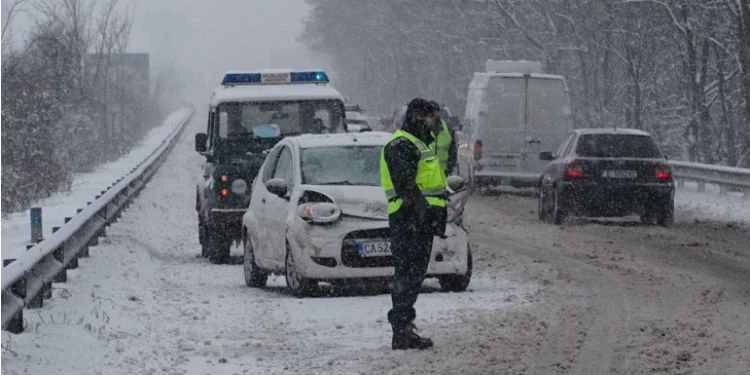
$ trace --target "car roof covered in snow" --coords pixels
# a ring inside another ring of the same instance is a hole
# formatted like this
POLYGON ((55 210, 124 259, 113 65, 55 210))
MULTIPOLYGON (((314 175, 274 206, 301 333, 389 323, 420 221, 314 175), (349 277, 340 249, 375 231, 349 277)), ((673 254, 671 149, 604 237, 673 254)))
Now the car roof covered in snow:
POLYGON ((580 128, 573 131, 581 135, 597 134, 612 134, 635 135, 650 136, 650 133, 642 130, 627 128, 580 128))
POLYGON ((384 146, 388 141, 392 135, 391 133, 375 131, 370 132, 354 133, 313 134, 306 134, 285 138, 285 141, 290 142, 300 148, 331 147, 344 146, 384 146))
POLYGON ((343 101, 344 97, 339 91, 329 84, 316 83, 306 84, 286 84, 264 85, 249 85, 221 86, 216 88, 211 99, 211 106, 216 107, 219 103, 234 102, 265 101, 306 100, 339 100, 343 101))

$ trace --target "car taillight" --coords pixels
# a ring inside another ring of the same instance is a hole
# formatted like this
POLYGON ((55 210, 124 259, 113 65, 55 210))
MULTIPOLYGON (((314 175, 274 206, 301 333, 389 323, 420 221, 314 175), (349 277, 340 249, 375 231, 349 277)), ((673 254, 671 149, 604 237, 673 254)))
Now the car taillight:
POLYGON ((482 150, 483 144, 481 140, 476 140, 474 146, 474 160, 477 161, 481 159, 482 157, 482 150))
POLYGON ((576 178, 583 177, 583 167, 582 162, 578 160, 575 160, 566 164, 564 173, 566 177, 576 178))
POLYGON ((230 190, 227 188, 225 187, 220 190, 221 197, 228 197, 230 194, 230 190))
POLYGON ((670 180, 672 177, 672 171, 670 166, 665 164, 657 164, 654 171, 654 177, 661 180, 670 180))

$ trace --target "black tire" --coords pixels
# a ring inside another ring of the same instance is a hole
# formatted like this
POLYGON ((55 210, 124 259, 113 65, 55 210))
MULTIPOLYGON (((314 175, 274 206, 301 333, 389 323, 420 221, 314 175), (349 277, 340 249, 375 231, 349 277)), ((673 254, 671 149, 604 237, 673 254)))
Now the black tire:
POLYGON ((656 221, 658 225, 664 227, 668 227, 672 225, 674 221, 674 204, 673 200, 671 200, 663 206, 661 210, 657 213, 656 217, 656 221))
POLYGON ((209 248, 207 238, 207 232, 208 230, 201 215, 198 216, 199 226, 199 242, 201 246, 201 257, 208 257, 209 252, 209 248))
POLYGON ((285 271, 284 273, 287 287, 291 294, 297 297, 303 297, 309 295, 312 291, 316 283, 312 280, 301 277, 297 272, 294 257, 291 249, 287 246, 285 261, 285 271))
POLYGON ((553 195, 553 206, 552 210, 551 215, 552 222, 556 225, 560 225, 564 223, 566 217, 566 213, 560 208, 560 201, 559 194, 555 188, 553 195))
POLYGON ((254 253, 250 239, 246 237, 243 241, 244 254, 243 255, 243 266, 246 285, 250 287, 262 288, 266 286, 268 275, 269 273, 258 267, 254 259, 254 253))
POLYGON ((443 275, 438 277, 438 279, 441 289, 446 292, 464 292, 469 286, 472 274, 473 264, 472 256, 469 244, 467 244, 467 270, 465 274, 459 275, 443 275))
POLYGON ((210 261, 215 264, 225 264, 229 258, 231 245, 231 239, 230 239, 222 233, 213 231, 209 228, 206 229, 206 234, 208 246, 208 253, 207 255, 210 261))
POLYGON ((543 189, 540 184, 538 194, 538 219, 543 222, 547 222, 547 216, 548 216, 544 206, 544 194, 543 189))

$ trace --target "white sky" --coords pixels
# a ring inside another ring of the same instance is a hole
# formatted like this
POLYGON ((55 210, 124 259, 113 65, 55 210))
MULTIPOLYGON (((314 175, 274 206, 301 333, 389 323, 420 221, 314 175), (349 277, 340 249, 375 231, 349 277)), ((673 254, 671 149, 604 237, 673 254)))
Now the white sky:
MULTIPOLYGON (((252 69, 274 67, 273 63, 290 64, 285 61, 278 62, 280 56, 289 55, 296 51, 301 54, 302 46, 296 41, 303 28, 302 21, 310 9, 304 0, 120 0, 135 6, 135 20, 131 35, 130 50, 134 52, 149 52, 153 68, 173 62, 180 71, 186 71, 191 77, 205 82, 207 95, 213 87, 217 85, 223 72, 232 69, 252 69)), ((309 61, 301 61, 302 65, 309 65, 309 61)))
MULTIPOLYGON (((273 67, 306 68, 326 68, 309 56, 297 40, 304 27, 303 20, 309 12, 309 7, 304 0, 120 0, 120 10, 133 10, 134 22, 130 37, 129 52, 150 52, 152 78, 160 67, 174 63, 178 71, 186 73, 191 81, 199 84, 197 89, 205 93, 200 97, 204 100, 218 83, 223 72, 234 69, 255 69, 273 67)), ((31 7, 27 6, 27 13, 13 19, 11 25, 14 36, 13 44, 18 44, 29 24, 28 17, 31 7)), ((2 0, 4 12, 12 0, 2 0)))

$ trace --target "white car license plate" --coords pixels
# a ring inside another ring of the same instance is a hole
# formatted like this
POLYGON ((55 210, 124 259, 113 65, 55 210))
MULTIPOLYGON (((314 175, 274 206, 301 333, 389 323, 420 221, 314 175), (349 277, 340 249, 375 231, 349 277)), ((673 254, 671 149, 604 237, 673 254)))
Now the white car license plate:
POLYGON ((357 244, 359 254, 363 257, 386 256, 392 256, 391 247, 391 242, 386 240, 381 240, 379 241, 358 241, 357 244))
POLYGON ((609 178, 636 178, 637 176, 637 171, 633 170, 604 170, 602 173, 602 177, 609 178))

